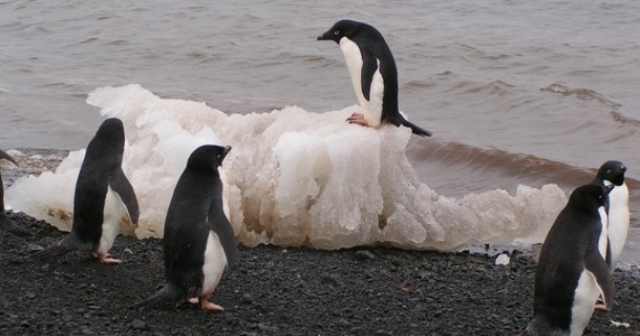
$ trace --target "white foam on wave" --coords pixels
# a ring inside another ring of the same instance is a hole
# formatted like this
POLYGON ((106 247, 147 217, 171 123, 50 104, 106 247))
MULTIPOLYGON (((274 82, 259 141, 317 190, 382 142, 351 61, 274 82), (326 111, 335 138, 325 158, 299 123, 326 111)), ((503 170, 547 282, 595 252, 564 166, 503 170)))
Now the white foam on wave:
MULTIPOLYGON (((252 246, 260 243, 333 249, 382 243, 410 249, 451 250, 470 243, 511 242, 541 242, 557 214, 566 202, 566 194, 557 185, 547 185, 540 189, 520 185, 514 197, 503 190, 493 190, 456 199, 438 195, 419 179, 407 158, 405 149, 411 136, 409 128, 385 126, 378 130, 347 124, 344 120, 358 108, 354 105, 339 111, 312 113, 297 107, 288 107, 268 113, 235 114, 229 115, 201 103, 172 99, 163 99, 137 85, 99 88, 90 93, 87 102, 100 108, 103 115, 123 119, 127 140, 123 167, 137 194, 141 212, 136 235, 141 238, 162 236, 166 211, 176 182, 192 150, 205 142, 233 146, 224 166, 226 173, 226 191, 230 204, 231 220, 239 242, 252 246)), ((17 209, 65 230, 70 229, 74 185, 84 152, 71 153, 54 173, 45 173, 38 177, 21 178, 6 191, 6 199, 17 209)))

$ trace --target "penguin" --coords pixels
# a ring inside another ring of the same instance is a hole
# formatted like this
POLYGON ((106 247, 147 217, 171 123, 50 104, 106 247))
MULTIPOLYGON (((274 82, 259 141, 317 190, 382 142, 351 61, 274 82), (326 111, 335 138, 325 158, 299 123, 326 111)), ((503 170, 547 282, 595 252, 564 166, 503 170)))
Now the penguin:
MULTIPOLYGON (((0 175, 0 207, 2 211, 0 211, 0 231, 5 231, 20 236, 27 236, 31 234, 30 232, 16 225, 11 219, 6 216, 3 197, 4 197, 4 187, 1 174, 0 175)), ((0 150, 0 158, 11 162, 17 166, 19 166, 17 162, 9 154, 2 150, 0 150)))
POLYGON ((622 253, 626 240, 629 227, 630 217, 630 213, 628 204, 629 196, 629 191, 624 179, 624 175, 627 168, 621 161, 610 160, 602 164, 595 177, 591 183, 600 186, 614 186, 608 197, 604 207, 608 221, 602 225, 606 225, 606 235, 602 238, 607 244, 604 256, 612 272, 614 271, 622 253))
POLYGON ((340 20, 316 40, 331 40, 338 44, 344 55, 346 63, 359 104, 362 109, 362 113, 354 113, 346 121, 368 127, 377 128, 383 123, 388 123, 398 126, 402 125, 410 128, 414 134, 422 136, 429 137, 432 133, 406 120, 399 111, 398 102, 398 82, 396 65, 392 53, 380 32, 372 26, 365 23, 349 20, 340 20))
POLYGON ((611 310, 615 289, 611 273, 607 264, 599 251, 598 242, 601 230, 601 220, 598 208, 604 205, 608 194, 612 190, 612 186, 602 187, 591 184, 577 187, 571 194, 567 204, 559 214, 546 237, 541 250, 535 275, 534 294, 534 317, 521 336, 561 335, 572 336, 582 335, 593 313, 598 295, 603 295, 605 310, 611 310))
POLYGON ((166 216, 163 241, 166 284, 162 289, 148 299, 132 306, 132 308, 154 305, 162 301, 173 300, 188 301, 193 304, 199 304, 204 311, 222 312, 224 308, 209 301, 219 282, 225 268, 233 266, 237 258, 237 250, 234 232, 228 217, 228 204, 223 192, 224 188, 219 169, 225 157, 230 150, 230 146, 203 145, 194 150, 188 159, 186 167, 176 185, 166 216))
POLYGON ((102 123, 87 147, 84 160, 81 166, 75 188, 73 211, 73 221, 71 233, 56 245, 32 255, 35 259, 46 260, 57 257, 72 251, 84 251, 92 253, 102 264, 120 264, 121 260, 111 258, 108 252, 112 246, 119 231, 123 216, 126 214, 134 225, 138 223, 139 211, 138 202, 133 188, 121 168, 125 142, 125 135, 122 120, 115 118, 109 118, 102 123))

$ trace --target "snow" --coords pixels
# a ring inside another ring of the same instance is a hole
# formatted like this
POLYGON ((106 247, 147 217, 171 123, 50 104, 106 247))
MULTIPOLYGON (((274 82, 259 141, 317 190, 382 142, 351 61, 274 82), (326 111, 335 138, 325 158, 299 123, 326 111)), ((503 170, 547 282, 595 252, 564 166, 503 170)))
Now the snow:
MULTIPOLYGON (((503 190, 492 190, 456 199, 440 195, 421 182, 406 156, 406 147, 412 133, 405 127, 384 126, 377 130, 348 124, 343 121, 358 109, 354 105, 338 111, 314 113, 292 106, 266 113, 228 114, 198 102, 160 98, 137 84, 116 87, 101 87, 90 93, 87 102, 100 108, 103 116, 123 119, 127 139, 123 167, 137 194, 141 213, 136 235, 141 238, 162 236, 166 211, 175 185, 192 150, 205 143, 233 146, 223 166, 226 175, 225 188, 230 205, 231 221, 239 242, 249 246, 266 243, 288 246, 307 246, 323 249, 334 249, 383 243, 409 249, 452 250, 467 243, 514 242, 541 243, 547 231, 567 199, 565 194, 557 185, 547 185, 539 189, 520 185, 513 196, 503 190)), ((64 230, 70 230, 74 187, 84 150, 71 153, 55 172, 17 180, 6 192, 5 199, 16 209, 48 222, 64 230)))

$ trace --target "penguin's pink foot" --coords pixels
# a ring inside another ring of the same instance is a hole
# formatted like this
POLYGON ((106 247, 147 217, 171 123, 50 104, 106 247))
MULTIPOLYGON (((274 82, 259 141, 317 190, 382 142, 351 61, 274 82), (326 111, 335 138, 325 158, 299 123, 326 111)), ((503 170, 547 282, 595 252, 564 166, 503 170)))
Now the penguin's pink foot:
POLYGON ((200 303, 201 309, 208 311, 215 312, 223 312, 224 308, 209 301, 208 299, 200 298, 200 303))
POLYGON ((346 121, 350 123, 353 123, 358 124, 362 126, 368 127, 367 121, 365 120, 364 115, 365 114, 359 113, 353 113, 346 121))
POLYGON ((189 298, 188 301, 189 303, 194 305, 199 303, 199 299, 196 297, 192 297, 194 298, 189 298))
POLYGON ((609 311, 604 304, 602 298, 598 298, 598 300, 596 302, 595 310, 597 310, 607 312, 609 311))
POLYGON ((604 311, 602 312, 607 312, 609 311, 603 303, 599 302, 598 302, 595 307, 595 310, 604 311))
POLYGON ((121 263, 122 263, 122 261, 118 259, 111 258, 109 254, 93 253, 94 257, 97 257, 102 264, 111 265, 117 265, 121 263))

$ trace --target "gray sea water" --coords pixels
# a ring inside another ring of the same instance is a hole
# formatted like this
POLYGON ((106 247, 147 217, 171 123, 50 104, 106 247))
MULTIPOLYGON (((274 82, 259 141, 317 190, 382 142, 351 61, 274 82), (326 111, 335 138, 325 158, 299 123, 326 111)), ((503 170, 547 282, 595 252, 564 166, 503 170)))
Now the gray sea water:
POLYGON ((441 194, 457 197, 494 188, 513 190, 519 183, 537 187, 553 182, 568 190, 589 181, 602 162, 612 159, 623 161, 629 168, 627 175, 631 194, 632 231, 624 261, 634 262, 640 254, 640 234, 637 214, 640 161, 637 148, 640 137, 640 2, 633 0, 534 1, 492 0, 323 1, 319 2, 249 0, 232 2, 194 1, 82 1, 0 0, 0 146, 5 149, 23 147, 65 149, 83 149, 102 119, 96 108, 85 103, 87 93, 98 87, 136 83, 162 97, 199 101, 228 113, 266 112, 294 104, 312 112, 332 111, 357 103, 342 55, 337 45, 315 39, 341 17, 370 22, 383 33, 396 59, 399 71, 400 107, 416 123, 434 132, 433 140, 412 140, 407 152, 422 181, 441 194))

